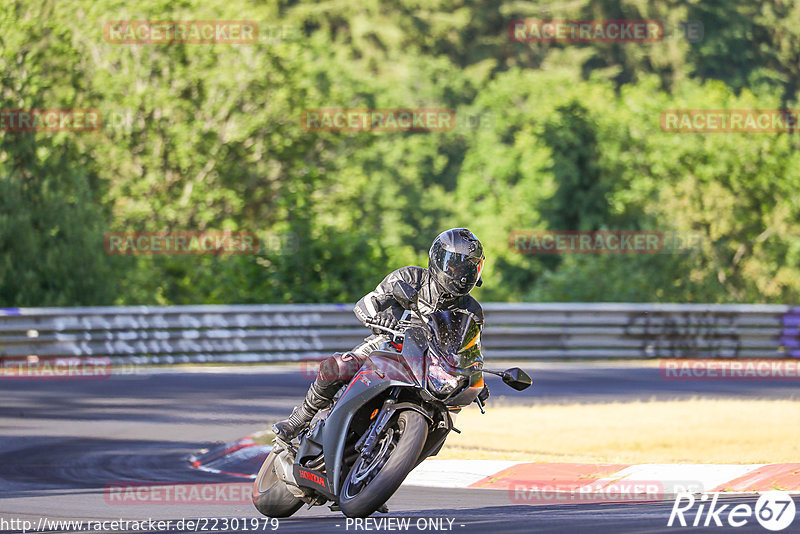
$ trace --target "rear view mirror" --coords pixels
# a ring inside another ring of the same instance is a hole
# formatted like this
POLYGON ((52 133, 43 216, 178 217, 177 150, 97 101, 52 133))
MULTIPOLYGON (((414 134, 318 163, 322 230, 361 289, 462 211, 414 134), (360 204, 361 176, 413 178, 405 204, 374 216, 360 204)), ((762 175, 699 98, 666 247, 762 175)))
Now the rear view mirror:
POLYGON ((400 280, 393 285, 392 295, 399 304, 405 309, 414 311, 416 309, 418 293, 416 289, 405 281, 400 280))
POLYGON ((503 382, 518 391, 526 389, 532 385, 533 381, 529 375, 519 368, 510 368, 503 372, 502 377, 503 382))

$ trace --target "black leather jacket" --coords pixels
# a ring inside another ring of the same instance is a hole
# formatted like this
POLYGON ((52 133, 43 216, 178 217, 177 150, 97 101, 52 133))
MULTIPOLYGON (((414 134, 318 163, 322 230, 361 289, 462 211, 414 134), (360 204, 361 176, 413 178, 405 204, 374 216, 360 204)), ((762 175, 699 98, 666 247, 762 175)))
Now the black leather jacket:
POLYGON ((442 294, 432 279, 427 269, 415 266, 407 266, 392 272, 371 292, 358 301, 354 308, 354 312, 361 323, 367 326, 367 322, 371 321, 377 313, 391 307, 394 315, 399 319, 402 315, 403 309, 392 295, 393 285, 401 279, 418 290, 418 309, 423 314, 429 314, 435 311, 450 310, 462 310, 474 316, 476 321, 483 327, 484 319, 483 311, 476 299, 469 295, 458 297, 442 294))

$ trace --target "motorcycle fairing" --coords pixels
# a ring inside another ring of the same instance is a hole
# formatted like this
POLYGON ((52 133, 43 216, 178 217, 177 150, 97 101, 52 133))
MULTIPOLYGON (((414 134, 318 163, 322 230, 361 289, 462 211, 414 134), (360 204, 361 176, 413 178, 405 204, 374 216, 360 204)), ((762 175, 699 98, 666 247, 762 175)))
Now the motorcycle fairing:
POLYGON ((299 486, 309 487, 323 494, 331 500, 335 500, 335 496, 330 490, 328 482, 324 474, 314 470, 303 467, 295 463, 293 467, 293 473, 295 480, 299 486))
POLYGON ((376 350, 367 359, 351 381, 329 415, 322 430, 322 442, 329 490, 337 496, 340 490, 341 473, 346 439, 353 418, 360 408, 383 393, 392 386, 417 387, 418 384, 411 371, 404 363, 400 354, 376 350))

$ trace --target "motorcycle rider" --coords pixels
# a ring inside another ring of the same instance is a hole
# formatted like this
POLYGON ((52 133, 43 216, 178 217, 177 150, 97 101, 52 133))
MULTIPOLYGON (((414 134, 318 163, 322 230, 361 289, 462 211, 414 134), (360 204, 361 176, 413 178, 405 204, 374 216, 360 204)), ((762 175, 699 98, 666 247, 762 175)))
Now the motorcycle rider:
MULTIPOLYGON (((417 308, 420 313, 427 314, 443 310, 460 310, 472 314, 482 329, 483 323, 483 311, 480 305, 469 293, 475 286, 481 286, 481 274, 485 260, 482 244, 472 232, 464 228, 454 228, 441 233, 435 239, 430 249, 428 267, 407 266, 390 273, 374 290, 358 301, 354 308, 354 312, 362 325, 370 327, 370 322, 394 330, 403 314, 403 308, 392 294, 395 283, 403 280, 417 290, 417 308)), ((329 405, 338 390, 351 380, 371 352, 377 349, 390 339, 388 335, 373 327, 373 334, 349 352, 335 354, 321 363, 317 377, 311 385, 301 406, 295 408, 289 418, 273 425, 273 431, 278 438, 287 442, 294 438, 307 426, 318 411, 329 405)), ((488 398, 489 392, 486 386, 480 396, 481 400, 488 398)))

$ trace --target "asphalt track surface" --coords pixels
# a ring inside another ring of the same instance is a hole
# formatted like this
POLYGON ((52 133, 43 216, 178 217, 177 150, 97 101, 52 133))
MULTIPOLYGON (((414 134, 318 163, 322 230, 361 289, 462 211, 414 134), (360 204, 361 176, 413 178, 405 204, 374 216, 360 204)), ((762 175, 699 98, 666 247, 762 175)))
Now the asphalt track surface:
MULTIPOLYGON (((238 518, 242 523, 260 517, 249 502, 229 500, 213 504, 167 503, 122 504, 109 501, 108 484, 240 483, 242 479, 192 470, 186 458, 198 450, 259 431, 286 414, 301 398, 310 378, 294 365, 231 368, 171 369, 98 379, 34 380, 0 379, 0 531, 23 532, 21 520, 38 526, 40 520, 172 520, 169 531, 253 532, 253 528, 222 528, 221 518, 238 518), (217 519, 217 529, 210 520, 189 530, 185 522, 179 529, 178 520, 217 519)), ((441 522, 442 529, 422 529, 429 532, 522 532, 571 533, 703 531, 769 532, 753 521, 736 530, 729 527, 667 528, 672 502, 581 503, 520 504, 503 490, 456 490, 404 487, 389 502, 390 514, 375 514, 371 519, 410 519, 408 532, 417 531, 432 519, 441 522)), ((561 402, 588 402, 660 398, 685 398, 694 396, 800 398, 800 381, 664 381, 657 368, 606 364, 536 364, 521 364, 535 379, 534 389, 517 395, 494 378, 487 379, 495 401, 529 404, 561 402)), ((357 529, 340 514, 317 506, 280 521, 276 532, 366 532, 389 531, 373 520, 357 529)), ((755 504, 752 496, 731 496, 723 501, 755 504)), ((800 532, 799 517, 785 532, 800 532)), ((273 532, 274 525, 261 523, 258 531, 273 532)))

